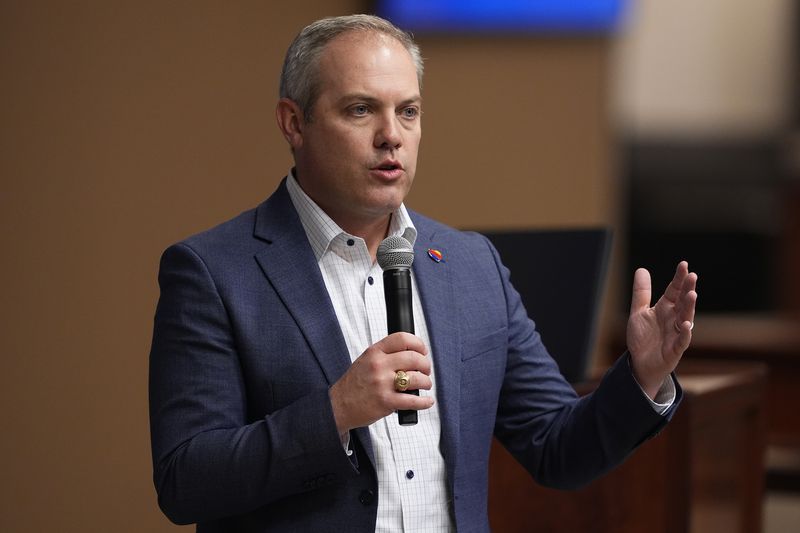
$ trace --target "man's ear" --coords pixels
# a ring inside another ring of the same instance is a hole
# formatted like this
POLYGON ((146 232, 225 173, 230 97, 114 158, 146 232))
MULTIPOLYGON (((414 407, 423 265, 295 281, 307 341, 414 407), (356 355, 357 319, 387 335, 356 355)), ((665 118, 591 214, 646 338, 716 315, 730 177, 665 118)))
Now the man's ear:
POLYGON ((292 149, 295 150, 302 147, 304 123, 303 112, 293 100, 286 98, 280 98, 277 104, 275 113, 278 126, 284 136, 292 149))

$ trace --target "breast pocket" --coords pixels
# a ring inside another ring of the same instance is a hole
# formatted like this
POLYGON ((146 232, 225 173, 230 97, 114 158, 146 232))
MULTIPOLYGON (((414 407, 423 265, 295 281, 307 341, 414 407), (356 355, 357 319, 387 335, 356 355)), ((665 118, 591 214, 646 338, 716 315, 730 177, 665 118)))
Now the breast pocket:
POLYGON ((503 327, 490 333, 476 338, 466 338, 462 349, 462 361, 465 362, 477 357, 484 356, 494 351, 505 351, 507 347, 507 327, 503 327))
POLYGON ((506 326, 487 334, 474 338, 465 338, 462 351, 461 374, 461 390, 467 392, 461 395, 461 411, 470 414, 474 421, 482 421, 491 427, 496 411, 496 407, 504 377, 506 365, 508 344, 506 326))

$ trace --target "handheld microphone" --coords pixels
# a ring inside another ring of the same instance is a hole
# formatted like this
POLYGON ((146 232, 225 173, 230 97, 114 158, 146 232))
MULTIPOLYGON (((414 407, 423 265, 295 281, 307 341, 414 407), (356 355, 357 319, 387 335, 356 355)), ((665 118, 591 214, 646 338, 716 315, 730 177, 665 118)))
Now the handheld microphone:
MULTIPOLYGON (((383 271, 384 292, 386 304, 388 333, 403 332, 414 333, 414 327, 412 301, 412 290, 410 269, 414 259, 414 254, 412 245, 406 238, 398 236, 390 236, 382 241, 377 251, 377 260, 383 271)), ((400 425, 415 425, 418 420, 418 414, 416 410, 397 410, 400 425)), ((405 393, 419 395, 419 390, 406 390, 405 393)))

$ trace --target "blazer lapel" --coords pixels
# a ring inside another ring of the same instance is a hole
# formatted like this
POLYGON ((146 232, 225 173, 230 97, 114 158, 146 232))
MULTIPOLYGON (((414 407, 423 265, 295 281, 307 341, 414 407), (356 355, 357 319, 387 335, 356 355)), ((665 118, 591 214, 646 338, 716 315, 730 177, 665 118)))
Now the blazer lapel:
MULTIPOLYGON (((255 256, 267 279, 292 315, 308 343, 329 384, 335 383, 348 369, 351 364, 349 353, 314 254, 287 190, 284 180, 276 192, 257 208, 254 236, 267 242, 266 248, 255 256)), ((368 432, 365 427, 355 430, 374 465, 374 458, 368 432)))
POLYGON ((256 258, 265 275, 299 326, 318 361, 329 383, 333 384, 348 369, 350 362, 348 351, 314 255, 297 214, 283 182, 277 192, 258 208, 255 227, 255 236, 270 243, 256 258))
POLYGON ((415 244, 415 258, 413 268, 429 332, 433 355, 438 404, 442 424, 441 447, 447 468, 449 484, 452 489, 458 449, 460 390, 460 343, 457 311, 454 307, 456 300, 452 280, 452 266, 447 262, 448 251, 443 243, 437 243, 435 234, 431 232, 425 222, 412 215, 418 234, 415 244), (443 253, 444 261, 436 262, 428 256, 428 249, 434 249, 443 253))

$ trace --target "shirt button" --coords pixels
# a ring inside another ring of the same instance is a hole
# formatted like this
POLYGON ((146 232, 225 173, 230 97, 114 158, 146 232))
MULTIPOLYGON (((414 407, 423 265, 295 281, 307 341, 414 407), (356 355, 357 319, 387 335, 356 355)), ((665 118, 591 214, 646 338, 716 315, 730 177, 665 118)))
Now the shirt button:
POLYGON ((367 506, 371 504, 374 500, 374 491, 366 489, 361 492, 359 496, 359 500, 361 504, 367 506))
POLYGON ((346 242, 348 246, 353 246, 355 243, 356 242, 352 239, 348 239, 346 242))
POLYGON ((374 284, 374 280, 372 276, 369 276, 367 282, 368 280, 369 285, 373 285, 374 284))
POLYGON ((410 480, 411 479, 413 479, 414 475, 415 475, 413 471, 414 470, 408 470, 405 474, 406 478, 410 480))

